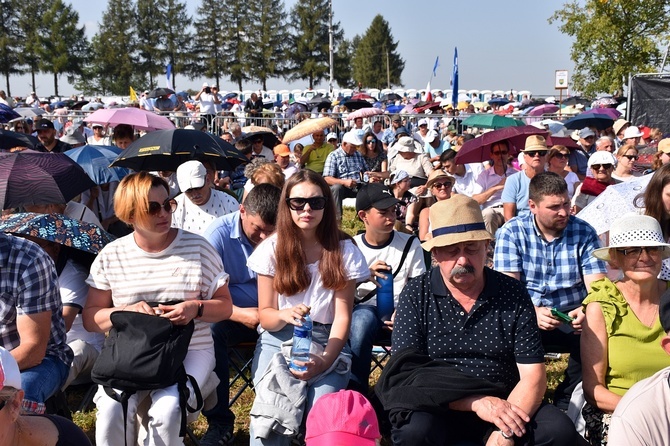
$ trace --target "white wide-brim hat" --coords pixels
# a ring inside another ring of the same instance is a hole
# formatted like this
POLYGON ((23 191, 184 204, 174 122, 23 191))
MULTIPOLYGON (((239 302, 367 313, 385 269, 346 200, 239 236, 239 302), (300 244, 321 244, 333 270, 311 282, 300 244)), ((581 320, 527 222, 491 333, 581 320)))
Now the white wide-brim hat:
POLYGON ((659 222, 654 218, 650 216, 634 214, 627 214, 614 222, 610 229, 610 242, 609 246, 597 249, 593 251, 592 255, 601 260, 610 261, 610 249, 616 248, 641 247, 664 247, 665 249, 662 253, 662 259, 670 257, 670 244, 665 242, 659 222))

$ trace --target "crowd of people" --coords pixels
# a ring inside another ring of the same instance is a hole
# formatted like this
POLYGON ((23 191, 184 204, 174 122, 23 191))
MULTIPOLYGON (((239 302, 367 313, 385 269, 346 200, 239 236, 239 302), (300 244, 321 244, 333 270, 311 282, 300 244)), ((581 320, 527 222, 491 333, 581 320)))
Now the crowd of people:
MULTIPOLYGON (((178 325, 195 325, 183 367, 202 390, 214 378, 216 402, 203 411, 209 426, 199 444, 205 446, 233 444, 236 419, 229 406, 229 348, 244 342, 256 343, 251 372, 256 394, 250 414, 251 445, 323 444, 325 437, 356 444, 379 444, 378 419, 389 425, 393 445, 484 444, 488 445, 669 444, 668 397, 670 306, 664 260, 670 258, 670 141, 621 119, 606 129, 584 128, 573 133, 569 147, 535 133, 520 144, 503 139, 483 147, 488 162, 461 164, 457 155, 464 145, 480 136, 478 129, 461 129, 449 114, 423 117, 392 115, 360 118, 313 130, 305 141, 280 143, 279 125, 270 128, 277 143, 271 147, 259 133, 244 133, 238 121, 216 129, 216 136, 235 146, 248 162, 226 172, 206 157, 186 161, 173 171, 132 172, 119 181, 96 186, 73 201, 5 209, 2 214, 54 212, 94 224, 118 237, 88 263, 37 233, 24 238, 0 232, 0 373, 0 416, 6 416, 19 433, 34 423, 36 435, 54 438, 75 427, 55 417, 34 418, 25 414, 44 414, 48 400, 74 383, 87 382, 117 310, 156 315, 178 325), (603 237, 576 215, 611 185, 632 180, 646 173, 652 180, 634 204, 640 212, 620 217, 603 237), (300 372, 287 366, 294 327, 302 325, 308 314, 313 322, 311 358, 300 372), (547 386, 546 351, 569 354, 566 372, 549 400, 544 399, 547 386), (369 387, 373 345, 390 345, 393 353, 373 391, 369 387), (395 312, 384 319, 377 308, 378 279, 392 278, 395 312), (354 236, 342 231, 343 210, 350 205, 364 229, 354 236), (567 415, 576 405, 584 430, 567 415), (641 402, 651 391, 656 393, 652 408, 641 402), (655 151, 648 165, 641 164, 640 154, 655 151), (364 397, 379 402, 376 415, 364 397)), ((126 408, 101 386, 96 395, 96 445, 149 444, 181 445, 180 426, 184 397, 176 384, 134 393, 126 408), (149 414, 143 430, 125 411, 149 414)), ((59 128, 50 118, 14 121, 13 130, 37 135, 36 151, 62 153, 84 144, 116 145, 121 151, 140 137, 129 125, 106 126, 66 119, 59 128)), ((201 102, 200 121, 191 123, 192 131, 210 131, 221 101, 215 88, 205 85, 194 99, 201 102), (211 98, 212 109, 201 108, 211 98)), ((249 124, 260 118, 259 99, 252 97, 247 109, 249 124)), ((0 444, 15 444, 0 431, 0 444)), ((187 402, 197 399, 192 387, 187 402)))

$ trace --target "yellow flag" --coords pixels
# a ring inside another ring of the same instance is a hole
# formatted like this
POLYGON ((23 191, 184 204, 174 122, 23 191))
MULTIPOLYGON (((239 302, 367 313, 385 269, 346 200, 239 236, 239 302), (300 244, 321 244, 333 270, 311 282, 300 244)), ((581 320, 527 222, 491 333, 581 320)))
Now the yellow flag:
POLYGON ((130 100, 131 102, 136 101, 138 101, 138 98, 136 93, 132 86, 129 87, 130 91, 130 100))

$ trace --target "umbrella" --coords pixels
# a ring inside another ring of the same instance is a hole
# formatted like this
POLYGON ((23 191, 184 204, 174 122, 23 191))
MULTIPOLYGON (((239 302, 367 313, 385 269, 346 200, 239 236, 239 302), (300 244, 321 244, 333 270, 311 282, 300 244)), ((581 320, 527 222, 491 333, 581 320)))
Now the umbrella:
POLYGON ((102 109, 104 108, 104 104, 99 102, 92 102, 82 106, 81 110, 84 111, 92 111, 102 109))
POLYGON ((381 108, 372 108, 362 108, 351 113, 346 117, 346 120, 353 120, 358 118, 362 118, 385 114, 381 108))
POLYGON ((82 100, 77 102, 72 106, 72 110, 81 110, 83 106, 88 104, 91 101, 82 100))
POLYGON ((508 99, 501 97, 497 97, 488 101, 488 104, 491 105, 505 105, 509 103, 510 102, 508 99))
POLYGON ((287 107, 286 112, 285 110, 285 115, 287 118, 291 118, 295 116, 297 114, 302 113, 307 111, 307 106, 301 103, 295 102, 294 103, 287 107))
POLYGON ((23 147, 33 149, 40 143, 38 139, 30 135, 22 133, 5 130, 0 129, 0 150, 4 150, 6 151, 12 149, 16 147, 23 147))
POLYGON ((21 115, 13 109, 7 105, 0 103, 0 123, 6 123, 16 118, 21 118, 21 115))
POLYGON ((111 146, 86 145, 67 151, 64 153, 79 164, 94 182, 99 185, 115 181, 119 181, 131 172, 128 169, 120 167, 109 167, 109 164, 113 162, 121 152, 121 149, 111 146))
POLYGON ((545 104, 534 107, 528 114, 530 116, 540 116, 544 114, 552 114, 558 111, 559 107, 557 105, 553 104, 545 104))
POLYGON ((0 203, 3 209, 8 209, 30 204, 45 204, 66 203, 82 192, 95 186, 95 184, 81 167, 65 154, 59 153, 45 153, 26 150, 21 152, 9 153, 0 153, 0 203))
POLYGON ((133 107, 126 108, 102 109, 96 111, 84 119, 85 122, 97 123, 114 127, 120 124, 128 124, 139 130, 150 131, 156 130, 175 129, 174 124, 167 118, 148 111, 133 107))
POLYGON ((177 167, 186 161, 196 159, 208 160, 213 162, 218 170, 232 171, 239 165, 247 162, 246 157, 239 152, 235 147, 221 139, 209 133, 188 129, 174 129, 168 130, 160 130, 148 133, 132 143, 118 156, 111 165, 115 167, 127 167, 137 171, 176 171, 177 167))
POLYGON ((71 99, 66 99, 68 100, 63 100, 55 102, 52 106, 53 109, 60 108, 70 108, 78 101, 71 99))
POLYGON ((402 111, 404 107, 403 105, 391 105, 393 106, 388 106, 386 107, 386 111, 389 113, 395 114, 398 113, 402 111))
POLYGON ((568 148, 576 149, 580 147, 578 143, 569 137, 550 136, 546 138, 548 147, 551 147, 557 145, 562 145, 568 148))
POLYGON ((147 96, 149 98, 157 98, 163 96, 168 96, 176 93, 172 89, 159 87, 159 88, 152 89, 147 96))
POLYGON ((114 236, 103 230, 97 225, 74 219, 62 214, 14 213, 0 219, 0 231, 20 235, 35 237, 93 254, 98 254, 104 246, 114 240, 114 236))
POLYGON ((524 126, 524 123, 515 119, 492 114, 474 114, 463 121, 462 125, 470 127, 499 129, 500 128, 518 126, 524 126))
POLYGON ((457 154, 455 160, 457 164, 463 164, 483 162, 491 159, 490 150, 493 143, 506 140, 510 145, 511 155, 515 155, 520 150, 524 149, 526 138, 530 135, 540 135, 545 137, 549 136, 547 131, 531 125, 525 125, 518 127, 508 127, 492 131, 485 133, 481 136, 465 142, 457 154))
POLYGON ((468 108, 470 104, 471 103, 469 103, 465 101, 461 101, 457 103, 456 109, 459 110, 464 110, 468 108))
POLYGON ((641 208, 635 206, 635 201, 636 197, 644 192, 653 174, 648 174, 628 181, 609 186, 589 204, 579 212, 576 216, 588 222, 596 231, 599 235, 609 231, 611 224, 623 215, 629 212, 640 212, 641 208))
POLYGON ((397 101, 402 100, 401 96, 395 93, 390 93, 383 95, 380 99, 381 102, 397 101))
POLYGON ((353 99, 353 98, 348 100, 341 104, 345 107, 350 110, 358 110, 362 108, 371 107, 373 107, 371 103, 365 100, 359 99, 353 99))
POLYGON ((586 127, 594 127, 599 130, 602 130, 612 126, 615 120, 606 115, 594 114, 580 114, 564 122, 564 126, 568 129, 582 129, 586 127))
POLYGON ((273 133, 273 131, 271 128, 267 127, 254 125, 249 125, 251 126, 246 126, 241 128, 243 134, 251 133, 256 132, 268 132, 273 133))
POLYGON ((227 94, 222 98, 226 101, 231 100, 229 99, 237 98, 238 94, 233 92, 227 94))
POLYGON ((591 108, 598 108, 610 106, 616 106, 620 103, 617 100, 611 97, 600 97, 602 98, 598 98, 591 103, 591 108))
POLYGON ((362 92, 351 96, 350 100, 365 100, 367 101, 372 100, 374 101, 376 99, 368 94, 362 92))
POLYGON ((588 114, 592 115, 593 114, 597 114, 606 115, 613 119, 614 120, 618 119, 621 115, 622 113, 619 111, 613 108, 604 108, 600 107, 602 108, 594 108, 589 110, 582 113, 582 115, 588 114))
POLYGON ((272 131, 268 129, 270 131, 262 131, 248 132, 240 139, 252 141, 260 136, 263 140, 263 144, 264 146, 272 149, 277 145, 281 143, 281 142, 278 138, 272 131))
POLYGON ((561 103, 563 105, 569 106, 573 106, 579 104, 586 106, 590 105, 591 104, 591 100, 583 97, 578 96, 575 96, 564 99, 561 103))
POLYGON ((414 110, 418 113, 424 113, 428 110, 441 111, 441 102, 439 101, 433 101, 435 102, 426 103, 420 106, 415 106, 414 110))
POLYGON ((286 132, 282 141, 285 145, 287 143, 326 129, 334 126, 338 123, 334 119, 326 117, 310 119, 305 120, 286 132))
POLYGON ((324 109, 329 109, 332 105, 331 101, 319 94, 315 96, 307 102, 307 106, 311 109, 316 108, 319 110, 324 109))
POLYGON ((403 109, 399 112, 402 114, 416 114, 416 112, 414 109, 414 104, 412 103, 408 103, 410 104, 405 105, 403 109))
POLYGON ((46 113, 43 109, 31 107, 18 107, 20 108, 15 108, 14 111, 24 118, 33 118, 41 116, 46 113))

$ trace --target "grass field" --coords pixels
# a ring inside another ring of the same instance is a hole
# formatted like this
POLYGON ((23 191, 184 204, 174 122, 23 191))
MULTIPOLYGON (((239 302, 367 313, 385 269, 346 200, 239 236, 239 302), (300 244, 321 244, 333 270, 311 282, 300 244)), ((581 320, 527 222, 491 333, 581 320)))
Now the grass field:
MULTIPOLYGON (((236 436, 233 445, 249 445, 249 413, 253 402, 254 394, 251 390, 246 390, 231 408, 236 416, 236 436)), ((564 354, 560 360, 546 360, 548 381, 547 399, 551 400, 555 388, 558 384, 567 365, 567 360, 564 354)), ((95 409, 73 413, 73 421, 86 432, 90 439, 94 443, 95 425, 95 409)), ((364 229, 362 222, 356 218, 354 210, 345 208, 343 215, 342 229, 352 235, 364 229)), ((189 426, 199 439, 205 432, 208 424, 202 414, 198 420, 189 426)), ((83 391, 76 390, 68 393, 69 407, 77 407, 83 396, 83 391)), ((379 377, 381 371, 377 370, 371 374, 370 383, 372 387, 379 377)), ((392 444, 385 438, 382 444, 387 445, 392 444)), ((187 437, 184 444, 193 445, 187 437)), ((231 390, 231 394, 237 390, 238 386, 234 386, 231 390)))

